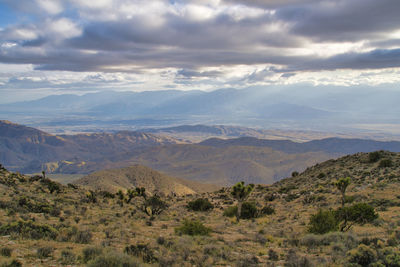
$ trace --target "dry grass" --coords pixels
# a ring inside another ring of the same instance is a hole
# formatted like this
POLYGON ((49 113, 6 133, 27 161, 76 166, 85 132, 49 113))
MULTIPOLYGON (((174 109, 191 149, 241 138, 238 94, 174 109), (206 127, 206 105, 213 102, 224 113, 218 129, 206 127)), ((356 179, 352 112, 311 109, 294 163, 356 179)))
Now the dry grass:
POLYGON ((50 194, 47 188, 39 181, 29 181, 28 177, 12 174, 4 170, 0 171, 0 229, 9 223, 34 220, 37 224, 52 226, 58 232, 55 240, 47 238, 32 239, 23 237, 17 233, 4 234, 0 238, 0 247, 6 247, 12 250, 11 257, 0 256, 0 262, 9 263, 13 258, 28 266, 59 266, 68 261, 70 265, 79 266, 84 265, 83 256, 83 249, 95 247, 103 248, 108 254, 123 253, 127 246, 145 245, 147 249, 140 250, 131 260, 152 266, 271 266, 275 265, 302 266, 344 266, 349 260, 348 253, 362 242, 378 251, 387 248, 399 253, 399 245, 395 243, 400 224, 400 154, 384 152, 383 157, 392 159, 394 166, 387 168, 378 168, 379 162, 369 163, 367 154, 359 154, 323 163, 308 169, 297 177, 285 179, 270 186, 257 186, 249 200, 255 202, 259 208, 268 204, 275 208, 275 214, 236 223, 235 219, 223 217, 223 210, 232 204, 228 188, 212 193, 206 193, 181 197, 165 197, 164 201, 168 204, 169 208, 151 220, 141 209, 144 200, 140 197, 135 197, 129 204, 125 203, 121 208, 117 198, 105 198, 97 195, 97 203, 88 203, 85 190, 62 186, 62 192, 50 194), (306 230, 310 215, 315 213, 319 208, 337 208, 340 204, 340 196, 332 182, 341 177, 351 176, 352 181, 347 194, 354 203, 363 201, 374 205, 380 218, 372 224, 354 227, 347 233, 330 233, 318 236, 308 234, 306 230), (199 221, 213 230, 208 236, 189 236, 176 234, 174 229, 182 224, 184 219, 191 219, 199 221), (24 196, 34 203, 46 203, 51 207, 56 206, 60 213, 50 212, 35 213, 20 206, 18 200, 24 196), (212 202, 215 208, 206 212, 194 212, 187 209, 187 203, 199 197, 206 197, 212 202), (53 247, 52 253, 48 257, 38 258, 37 249, 42 247, 53 247), (265 197, 272 195, 276 196, 274 200, 266 202, 265 197), (152 254, 157 260, 148 260, 152 254))

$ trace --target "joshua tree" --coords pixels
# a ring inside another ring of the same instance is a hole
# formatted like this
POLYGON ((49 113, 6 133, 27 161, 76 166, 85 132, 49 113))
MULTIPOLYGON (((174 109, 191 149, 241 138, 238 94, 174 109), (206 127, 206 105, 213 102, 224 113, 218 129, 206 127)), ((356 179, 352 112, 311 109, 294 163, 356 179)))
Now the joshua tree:
POLYGON ((132 189, 128 189, 127 192, 127 196, 126 203, 130 203, 130 202, 136 195, 136 190, 132 189))
MULTIPOLYGON (((130 202, 134 197, 139 196, 143 197, 146 201, 146 197, 145 188, 143 187, 138 187, 134 189, 128 189, 126 194, 127 196, 126 203, 130 203, 130 202)), ((117 194, 120 196, 118 192, 117 194)))
POLYGON ((97 201, 96 193, 94 191, 90 190, 86 193, 86 195, 88 202, 94 203, 98 202, 97 201))
POLYGON ((342 208, 344 207, 345 203, 345 194, 346 190, 350 183, 351 182, 350 177, 345 177, 347 178, 340 178, 335 184, 338 190, 341 192, 342 196, 341 202, 342 208))
POLYGON ((125 196, 123 192, 121 191, 123 190, 119 190, 116 194, 118 197, 119 198, 117 202, 122 208, 123 205, 123 201, 125 198, 125 196))
POLYGON ((118 192, 116 194, 121 201, 124 200, 125 197, 123 192, 121 191, 123 190, 118 190, 118 192))
POLYGON ((234 198, 238 201, 236 219, 237 217, 237 222, 239 222, 241 214, 241 210, 243 202, 247 199, 254 188, 254 184, 250 184, 246 186, 245 186, 243 180, 242 182, 238 182, 237 184, 233 186, 231 193, 234 198))
POLYGON ((142 205, 142 209, 152 220, 154 217, 154 215, 158 215, 159 214, 169 206, 166 203, 160 199, 160 197, 155 195, 146 200, 143 206, 142 205))
POLYGON ((144 198, 145 200, 146 198, 145 188, 143 187, 136 187, 136 196, 140 196, 144 198))
POLYGON ((46 177, 45 171, 42 171, 42 176, 44 180, 46 177))

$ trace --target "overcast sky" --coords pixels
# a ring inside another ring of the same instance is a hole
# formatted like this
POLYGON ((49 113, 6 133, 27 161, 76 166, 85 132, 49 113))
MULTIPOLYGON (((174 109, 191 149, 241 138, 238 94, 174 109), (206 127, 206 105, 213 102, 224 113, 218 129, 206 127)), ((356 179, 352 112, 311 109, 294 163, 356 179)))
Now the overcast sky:
POLYGON ((400 88, 400 0, 194 0, 190 1, 120 0, 0 0, 0 103, 62 93, 80 93, 103 90, 130 90, 134 91, 175 89, 184 90, 194 89, 211 90, 227 87, 242 88, 258 85, 273 85, 305 83, 312 85, 343 85, 347 86, 360 85, 392 84, 394 89, 400 88))

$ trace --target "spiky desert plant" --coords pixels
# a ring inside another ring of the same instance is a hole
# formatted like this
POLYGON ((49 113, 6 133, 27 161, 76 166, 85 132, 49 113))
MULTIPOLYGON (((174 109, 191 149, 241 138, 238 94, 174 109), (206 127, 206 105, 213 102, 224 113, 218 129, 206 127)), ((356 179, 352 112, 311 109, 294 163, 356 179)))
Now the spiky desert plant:
POLYGON ((159 215, 162 211, 166 209, 169 206, 158 196, 154 195, 145 201, 144 206, 143 204, 142 209, 150 218, 154 218, 155 215, 159 215))
POLYGON ((345 177, 347 178, 340 178, 337 182, 336 180, 335 185, 337 188, 341 193, 342 197, 341 202, 342 208, 344 207, 345 203, 345 194, 346 190, 349 185, 351 181, 350 177, 345 177))
POLYGON ((136 195, 136 190, 132 189, 128 189, 126 194, 127 196, 126 203, 130 203, 130 202, 136 195))
POLYGON ((139 196, 143 197, 145 200, 146 198, 145 188, 143 187, 138 187, 134 190, 136 190, 136 195, 139 196))
POLYGON ((253 190, 254 188, 254 184, 250 184, 246 186, 245 187, 245 183, 243 181, 238 183, 232 187, 231 195, 238 201, 238 203, 237 208, 238 206, 236 217, 238 222, 239 222, 241 215, 241 211, 243 202, 247 199, 253 190))

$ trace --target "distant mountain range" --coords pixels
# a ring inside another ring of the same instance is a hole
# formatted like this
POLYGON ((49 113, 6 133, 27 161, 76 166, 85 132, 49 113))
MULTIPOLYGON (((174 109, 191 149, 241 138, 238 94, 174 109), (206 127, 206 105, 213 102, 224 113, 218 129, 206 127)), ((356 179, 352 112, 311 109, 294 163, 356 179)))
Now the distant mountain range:
POLYGON ((8 168, 26 173, 38 172, 44 170, 49 173, 86 174, 105 169, 127 167, 137 164, 144 165, 171 176, 184 178, 189 180, 222 185, 230 185, 240 180, 256 183, 271 183, 287 176, 294 171, 300 171, 316 163, 342 155, 379 150, 389 150, 393 152, 400 152, 400 142, 386 142, 370 140, 330 138, 299 143, 288 140, 269 140, 250 137, 243 137, 231 139, 224 139, 212 138, 196 144, 186 144, 179 140, 169 137, 148 133, 126 131, 114 133, 67 135, 52 135, 33 128, 11 123, 6 121, 0 121, 0 162, 8 168))
POLYGON ((319 151, 328 153, 351 154, 359 152, 369 152, 379 150, 386 150, 394 152, 400 152, 400 142, 396 141, 380 141, 356 139, 328 138, 301 143, 294 142, 289 140, 262 140, 251 137, 242 137, 235 139, 224 139, 212 138, 199 143, 200 145, 216 147, 246 146, 259 147, 268 147, 278 151, 282 151, 286 153, 296 153, 315 152, 319 151))
POLYGON ((268 88, 256 87, 239 90, 233 89, 223 89, 210 92, 170 90, 166 91, 128 92, 115 92, 111 91, 81 95, 53 95, 38 100, 0 105, 0 117, 48 130, 54 133, 61 133, 65 130, 83 132, 104 130, 154 128, 175 126, 185 124, 232 124, 242 126, 281 129, 308 129, 320 131, 342 131, 361 132, 372 128, 376 132, 394 133, 400 135, 399 119, 400 107, 397 100, 400 99, 400 92, 386 88, 364 87, 354 87, 350 93, 346 87, 316 87, 304 85, 305 86, 268 88), (375 124, 395 125, 395 129, 391 127, 376 127, 375 124))

